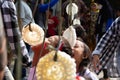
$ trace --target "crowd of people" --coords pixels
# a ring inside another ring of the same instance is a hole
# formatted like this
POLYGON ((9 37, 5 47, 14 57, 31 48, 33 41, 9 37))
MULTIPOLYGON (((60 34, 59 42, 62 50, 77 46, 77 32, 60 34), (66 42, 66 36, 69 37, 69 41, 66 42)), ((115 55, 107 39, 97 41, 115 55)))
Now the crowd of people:
POLYGON ((62 44, 59 49, 59 50, 63 51, 73 58, 75 59, 76 67, 76 80, 82 80, 79 78, 82 78, 86 80, 99 80, 98 76, 97 76, 102 70, 103 72, 103 80, 110 80, 110 78, 120 77, 120 59, 120 45, 119 41, 120 35, 119 29, 120 31, 120 8, 113 9, 108 0, 95 0, 91 2, 89 6, 85 4, 83 0, 76 0, 72 1, 68 0, 62 0, 62 2, 59 1, 61 0, 52 0, 44 2, 44 0, 0 0, 0 18, 1 16, 0 23, 0 80, 17 80, 19 76, 16 75, 20 73, 16 70, 20 66, 16 66, 18 65, 19 55, 20 53, 22 56, 21 61, 21 67, 20 72, 22 75, 20 80, 37 80, 36 78, 36 74, 35 72, 37 64, 40 58, 44 57, 49 51, 49 45, 54 46, 52 47, 57 48, 59 43, 59 40, 62 40, 62 44), (22 28, 32 23, 34 23, 40 26, 45 32, 45 39, 44 43, 39 44, 35 46, 32 46, 25 42, 22 38, 22 28), (75 44, 76 45, 72 46, 70 44, 62 35, 66 29, 67 29, 72 25, 75 30, 76 35, 75 44), (74 15, 73 19, 77 19, 80 23, 73 24, 73 21, 71 21, 71 15, 67 15, 66 9, 67 5, 72 2, 76 4, 78 8, 78 13, 74 15), (14 65, 12 66, 13 72, 11 69, 11 63, 14 62, 14 65), (42 56, 40 53, 42 50, 42 56), (58 6, 58 8, 57 8, 54 6, 58 6), (59 10, 57 9, 61 7, 59 10))

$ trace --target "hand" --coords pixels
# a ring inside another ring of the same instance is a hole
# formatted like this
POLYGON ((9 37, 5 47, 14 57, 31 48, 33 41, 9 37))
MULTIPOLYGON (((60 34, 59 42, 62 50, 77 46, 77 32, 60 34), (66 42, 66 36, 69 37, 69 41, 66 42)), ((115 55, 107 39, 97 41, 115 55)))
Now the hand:
POLYGON ((92 63, 95 70, 99 70, 98 65, 99 67, 99 55, 93 55, 92 59, 92 63))

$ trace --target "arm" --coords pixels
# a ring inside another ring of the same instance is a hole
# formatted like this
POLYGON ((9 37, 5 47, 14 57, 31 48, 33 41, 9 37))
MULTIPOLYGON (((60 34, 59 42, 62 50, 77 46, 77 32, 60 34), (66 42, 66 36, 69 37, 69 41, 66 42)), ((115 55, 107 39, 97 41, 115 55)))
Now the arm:
MULTIPOLYGON (((7 64, 7 59, 6 46, 6 41, 5 36, 3 40, 1 40, 0 44, 1 42, 0 47, 1 45, 0 50, 0 80, 3 80, 4 73, 4 69, 7 64)), ((0 38, 2 38, 3 34, 2 32, 2 36, 0 33, 0 38)))
POLYGON ((107 62, 108 62, 112 55, 115 55, 113 54, 116 49, 116 47, 117 47, 119 43, 119 38, 120 40, 119 35, 119 29, 120 31, 119 27, 120 23, 119 24, 120 18, 120 17, 118 18, 113 22, 111 26, 108 30, 103 36, 97 45, 95 49, 92 54, 93 60, 93 64, 95 69, 97 69, 97 64, 99 64, 99 57, 101 60, 101 64, 103 68, 104 66, 107 62), (104 62, 105 63, 102 62, 103 60, 104 62))
POLYGON ((23 56, 27 56, 29 60, 29 57, 28 52, 24 43, 22 39, 21 38, 20 30, 19 30, 17 18, 16 13, 16 9, 14 4, 12 0, 7 1, 9 0, 7 0, 3 2, 5 3, 2 4, 2 9, 4 22, 5 32, 6 32, 7 40, 10 46, 12 51, 14 52, 12 53, 18 54, 18 47, 19 49, 18 45, 20 45, 21 52, 20 52, 23 56))
POLYGON ((39 7, 39 11, 41 12, 45 12, 50 6, 50 8, 54 6, 59 0, 51 0, 50 3, 44 4, 40 4, 38 5, 39 7))

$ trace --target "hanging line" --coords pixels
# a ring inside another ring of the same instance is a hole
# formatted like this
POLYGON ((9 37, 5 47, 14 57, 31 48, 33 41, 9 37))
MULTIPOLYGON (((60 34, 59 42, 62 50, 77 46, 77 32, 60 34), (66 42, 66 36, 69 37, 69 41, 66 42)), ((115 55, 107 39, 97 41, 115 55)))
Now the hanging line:
MULTIPOLYGON (((44 39, 43 40, 42 47, 38 56, 39 56, 39 59, 41 57, 44 47, 46 35, 47 33, 47 28, 48 24, 47 26, 48 22, 48 16, 46 12, 46 17, 45 28, 44 33, 45 31, 44 39)), ((34 80, 35 73, 36 71, 36 67, 39 61, 40 60, 38 60, 34 67, 35 67, 34 72, 32 78, 32 80, 34 80)), ((50 6, 48 3, 48 10, 50 6)), ((42 0, 43 2, 45 1, 43 0, 42 0)), ((49 4, 50 2, 50 0, 49 0, 49 4)))
POLYGON ((70 9, 69 7, 70 15, 70 26, 72 23, 72 14, 73 16, 72 11, 72 0, 70 0, 70 9))
POLYGON ((33 16, 33 18, 37 9, 39 0, 36 0, 36 1, 35 5, 33 9, 33 14, 32 12, 33 16))
POLYGON ((62 30, 62 21, 63 23, 62 18, 62 8, 61 10, 62 4, 62 0, 59 1, 59 7, 60 5, 59 9, 59 13, 58 17, 59 15, 59 20, 58 33, 59 38, 58 45, 57 45, 55 54, 53 58, 54 61, 57 61, 58 57, 58 54, 57 56, 60 46, 61 48, 62 42, 61 36, 62 30))
MULTIPOLYGON (((20 42, 18 45, 18 51, 17 49, 18 55, 17 53, 18 58, 17 56, 17 62, 15 68, 16 72, 15 77, 16 80, 21 80, 22 74, 21 72, 22 68, 22 54, 20 52, 20 42)), ((22 28, 21 30, 21 23, 22 23, 20 19, 20 16, 21 12, 20 14, 21 8, 21 4, 20 0, 18 0, 17 12, 18 14, 17 19, 18 17, 18 24, 20 32, 21 32, 22 28)))
MULTIPOLYGON (((47 32, 48 26, 48 19, 47 10, 46 12, 46 16, 45 27, 45 31, 44 29, 45 33, 44 38, 41 51, 40 50, 39 59, 42 55, 42 54, 44 47, 45 40, 47 32)), ((50 7, 49 3, 50 5, 50 0, 49 0, 48 9, 47 9, 48 11, 50 7)), ((43 1, 44 1, 45 0, 43 0, 43 1)), ((38 62, 37 61, 37 63, 38 63, 38 62)), ((37 65, 37 64, 36 63, 36 65, 37 65)))
POLYGON ((70 15, 68 14, 68 26, 70 26, 72 23, 72 2, 74 1, 70 0, 69 1, 66 7, 70 4, 70 9, 69 7, 68 12, 69 14, 70 11, 70 15))

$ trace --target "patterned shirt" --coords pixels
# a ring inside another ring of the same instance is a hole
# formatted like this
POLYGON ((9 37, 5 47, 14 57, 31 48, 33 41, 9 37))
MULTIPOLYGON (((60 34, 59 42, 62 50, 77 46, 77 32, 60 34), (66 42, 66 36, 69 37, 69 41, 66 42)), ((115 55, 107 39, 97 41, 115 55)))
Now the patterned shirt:
POLYGON ((2 13, 3 17, 2 15, 3 19, 4 27, 8 43, 9 43, 10 47, 13 52, 13 53, 18 54, 19 44, 20 46, 21 51, 20 49, 21 52, 19 52, 23 54, 21 55, 28 57, 26 58, 30 59, 28 53, 28 52, 24 43, 22 39, 21 38, 20 30, 19 30, 17 18, 16 13, 15 3, 14 5, 13 0, 0 0, 4 2, 2 3, 1 7, 2 13))
POLYGON ((117 61, 116 56, 116 52, 118 48, 120 45, 119 46, 120 42, 120 17, 118 17, 112 24, 111 26, 103 36, 97 45, 95 49, 92 54, 94 54, 92 55, 96 54, 100 55, 100 71, 99 69, 98 74, 102 69, 103 68, 107 68, 107 69, 109 72, 109 76, 114 77, 120 77, 120 74, 117 69, 117 65, 120 65, 118 64, 117 64, 116 59, 117 61))

